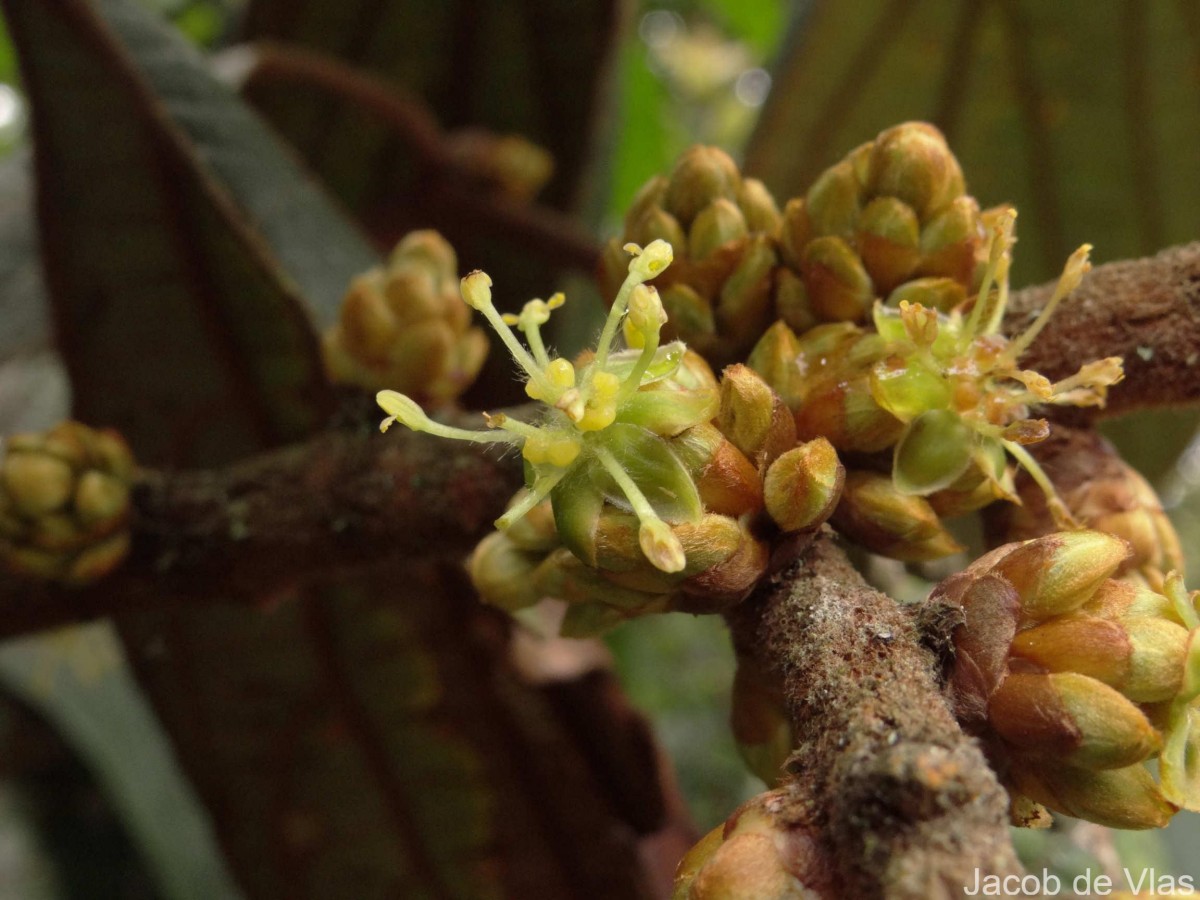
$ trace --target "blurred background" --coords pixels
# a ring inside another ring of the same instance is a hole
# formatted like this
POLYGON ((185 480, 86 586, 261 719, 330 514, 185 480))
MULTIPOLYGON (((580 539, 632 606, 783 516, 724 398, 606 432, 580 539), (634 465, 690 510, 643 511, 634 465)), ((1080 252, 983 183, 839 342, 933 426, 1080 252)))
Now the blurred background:
MULTIPOLYGON (((598 101, 586 111, 584 98, 594 86, 558 82, 553 60, 531 75, 502 28, 452 64, 388 50, 388 15, 377 16, 378 34, 361 38, 341 58, 422 95, 444 126, 522 130, 554 152, 559 169, 540 199, 597 235, 613 235, 636 189, 693 142, 720 144, 784 198, 801 193, 817 173, 884 127, 909 118, 931 119, 945 130, 982 205, 1013 200, 1021 211, 1015 285, 1048 280, 1069 251, 1085 240, 1094 244, 1096 262, 1139 256, 1200 235, 1200 5, 1166 0, 874 0, 854 3, 763 0, 627 3, 605 26, 620 30, 611 66, 594 65, 598 101), (574 111, 598 120, 587 144, 553 146, 553 135, 581 128, 574 111), (481 88, 465 100, 442 82, 455 67, 470 69, 481 88), (521 91, 528 82, 560 99, 528 99, 521 91), (538 117, 522 106, 542 111, 541 134, 522 126, 538 117)), ((0 648, 0 897, 40 899, 233 896, 211 829, 123 661, 121 645, 103 624, 9 643, 0 648)), ((716 619, 669 615, 623 625, 608 638, 622 682, 671 755, 691 814, 702 832, 725 818, 737 804, 763 788, 739 761, 727 724, 733 659, 723 625, 716 619)), ((11 345, 26 342, 0 375, 0 415, 5 432, 38 422, 35 408, 63 406, 68 388, 47 352, 45 314, 30 310, 32 225, 27 171, 30 111, 8 35, 0 34, 0 221, 4 227, 0 324, 11 345)), ((373 131, 350 112, 315 114, 302 83, 281 89, 265 82, 245 92, 383 247, 412 223, 373 202, 387 192, 364 174, 388 159, 373 131)), ((215 70, 235 85, 245 64, 235 45, 246 39, 293 37, 317 45, 322 40, 318 0, 295 4, 225 0, 140 0, 212 59, 215 70)), ((1200 450, 1193 411, 1138 416, 1108 427, 1124 453, 1159 489, 1192 557, 1191 584, 1200 586, 1200 450)), ((1183 813, 1164 834, 1115 835, 1123 864, 1200 877, 1200 818, 1183 813)), ((1099 863, 1113 843, 1090 828, 1017 835, 1025 859, 1068 875, 1099 863)), ((561 274, 578 307, 592 308, 555 337, 565 351, 584 344, 602 309, 594 289, 578 271, 561 274)), ((526 4, 557 27, 596 4, 526 4)), ((364 5, 327 0, 329 51, 338 52, 335 8, 364 5)), ((401 180, 388 186, 395 204, 407 189, 401 180)), ((567 56, 575 52, 570 31, 559 39, 567 56)))

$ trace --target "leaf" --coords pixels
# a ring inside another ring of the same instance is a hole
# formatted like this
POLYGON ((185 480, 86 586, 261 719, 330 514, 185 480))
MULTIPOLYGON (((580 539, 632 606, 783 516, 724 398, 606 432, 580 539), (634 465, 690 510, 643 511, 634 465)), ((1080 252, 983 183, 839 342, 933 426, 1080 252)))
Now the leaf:
MULTIPOLYGON (((553 153, 556 174, 543 193, 543 201, 558 209, 576 208, 598 128, 598 110, 617 37, 619 0, 578 0, 569 4, 547 0, 482 0, 467 7, 430 0, 347 0, 335 4, 318 0, 253 0, 246 12, 242 39, 282 41, 318 51, 421 98, 439 123, 447 129, 473 126, 520 134, 553 153)), ((370 211, 405 202, 415 188, 412 153, 380 122, 326 94, 282 85, 254 90, 254 102, 287 139, 296 146, 350 208, 371 220, 370 211)))
MULTIPOLYGON (((206 814, 175 761, 172 749, 124 661, 110 625, 100 622, 0 644, 0 685, 41 712, 98 778, 149 865, 162 894, 172 900, 205 900, 238 896, 216 844, 206 814)), ((45 295, 38 262, 27 154, 21 153, 0 164, 0 279, 7 287, 0 297, 0 317, 7 327, 0 333, 0 433, 44 429, 66 417, 70 391, 61 361, 50 345, 45 295)))
POLYGON ((206 74, 201 60, 185 42, 129 1, 4 0, 33 106, 42 246, 54 303, 59 343, 72 376, 76 412, 91 423, 117 426, 132 440, 141 461, 222 461, 306 433, 319 424, 330 399, 314 339, 314 321, 329 321, 348 278, 376 260, 373 254, 316 190, 254 116, 206 74))
MULTIPOLYGON (((419 565, 384 570, 369 578, 295 599, 256 619, 229 607, 154 613, 124 622, 123 631, 146 686, 207 802, 249 896, 262 898, 413 897, 465 900, 532 897, 651 898, 630 828, 614 818, 598 773, 542 695, 521 683, 505 663, 505 629, 464 590, 461 574, 419 565)), ((626 763, 632 773, 654 772, 652 744, 626 763)), ((602 728, 612 710, 593 703, 574 710, 602 728)), ((661 788, 652 783, 633 798, 641 810, 655 802, 661 788)))
POLYGON ((167 740, 123 662, 120 647, 110 625, 99 623, 11 641, 0 646, 0 685, 39 711, 74 748, 99 780, 158 878, 159 890, 171 900, 221 900, 240 896, 223 864, 206 815, 177 766, 167 740))
POLYGON ((1014 268, 1016 284, 1047 280, 1058 273, 1068 253, 1083 242, 1094 243, 1098 262, 1152 253, 1173 242, 1194 239, 1200 193, 1200 49, 1200 6, 1176 0, 1100 4, 1079 0, 1049 4, 1035 0, 878 0, 852 4, 816 0, 799 26, 774 78, 774 87, 747 155, 747 167, 784 198, 801 195, 819 172, 886 127, 907 119, 925 119, 942 127, 961 162, 971 191, 986 206, 1010 200, 1021 210, 1014 268))

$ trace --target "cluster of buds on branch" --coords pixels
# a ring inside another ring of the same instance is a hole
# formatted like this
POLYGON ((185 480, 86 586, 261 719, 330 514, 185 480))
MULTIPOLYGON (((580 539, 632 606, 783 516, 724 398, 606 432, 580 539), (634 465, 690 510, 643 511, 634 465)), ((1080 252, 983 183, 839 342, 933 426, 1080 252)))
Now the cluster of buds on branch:
POLYGON ((783 321, 775 324, 754 349, 749 360, 794 410, 800 439, 822 434, 855 465, 834 521, 838 528, 875 552, 908 561, 945 556, 959 548, 939 519, 973 511, 1000 499, 1016 501, 1009 456, 1017 460, 1041 488, 1060 528, 1073 525, 1065 506, 1026 447, 1050 434, 1046 421, 1029 417, 1031 405, 1103 405, 1107 388, 1122 378, 1121 361, 1115 357, 1084 365, 1076 375, 1057 383, 1019 367, 1019 358, 1088 269, 1086 245, 1070 257, 1051 301, 1024 333, 1010 341, 998 332, 1007 301, 1013 213, 1000 217, 993 231, 983 283, 969 310, 956 306, 942 313, 926 290, 912 290, 908 296, 927 300, 930 305, 905 298, 895 307, 876 302, 871 328, 846 322, 820 325, 797 337, 783 321), (882 454, 889 454, 890 478, 875 471, 882 454))
POLYGON ((14 435, 6 439, 0 470, 0 560, 8 570, 24 576, 75 586, 92 583, 108 574, 124 560, 129 550, 130 486, 134 469, 133 458, 124 440, 114 431, 93 429, 69 420, 44 433, 14 435))
POLYGON ((1200 610, 1177 574, 1167 576, 1162 592, 1111 577, 1129 556, 1129 546, 1119 538, 1097 531, 1073 531, 1002 546, 940 584, 930 600, 960 607, 966 621, 954 633, 956 655, 950 683, 956 714, 966 728, 981 737, 1013 796, 1014 818, 1025 825, 1039 820, 1039 806, 1121 829, 1162 827, 1178 809, 1200 810, 1200 610), (1157 759, 1159 779, 1157 784, 1144 762, 1157 759))
POLYGON ((470 324, 470 311, 459 301, 456 252, 435 230, 411 232, 398 243, 385 266, 376 267, 354 279, 342 303, 337 322, 323 335, 322 348, 326 368, 333 381, 370 390, 392 387, 437 405, 454 400, 474 381, 489 350, 484 331, 470 324))

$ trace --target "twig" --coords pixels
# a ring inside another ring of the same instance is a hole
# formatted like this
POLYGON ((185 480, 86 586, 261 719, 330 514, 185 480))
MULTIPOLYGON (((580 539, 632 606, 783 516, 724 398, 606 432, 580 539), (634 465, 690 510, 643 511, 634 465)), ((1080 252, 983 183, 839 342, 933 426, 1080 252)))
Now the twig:
MULTIPOLYGON (((1023 366, 1037 370, 1055 380, 1071 375, 1084 363, 1102 357, 1123 356, 1127 378, 1111 390, 1106 408, 1071 412, 1069 419, 1112 417, 1140 409, 1195 403, 1200 397, 1200 241, 1165 250, 1153 257, 1102 265, 1086 276, 1077 291, 1062 305, 1021 360, 1023 366)), ((1051 294, 1052 284, 1020 291, 1014 295, 1005 322, 1005 330, 1015 334, 1025 327, 1051 294)))
POLYGON ((458 449, 399 428, 385 436, 333 433, 308 443, 272 452, 222 470, 174 473, 147 471, 140 473, 134 491, 133 552, 113 576, 90 588, 71 589, 0 575, 0 638, 149 605, 222 601, 265 605, 303 583, 385 558, 460 556, 488 531, 521 481, 519 464, 472 448, 458 449))
POLYGON ((797 741, 785 787, 789 812, 783 817, 815 828, 824 836, 828 858, 836 861, 839 896, 921 900, 961 897, 982 876, 1020 873, 1008 834, 1006 797, 975 743, 962 733, 940 691, 935 656, 921 644, 922 636, 911 617, 896 602, 869 587, 827 533, 785 577, 763 587, 729 617, 737 650, 754 658, 782 683, 797 741))

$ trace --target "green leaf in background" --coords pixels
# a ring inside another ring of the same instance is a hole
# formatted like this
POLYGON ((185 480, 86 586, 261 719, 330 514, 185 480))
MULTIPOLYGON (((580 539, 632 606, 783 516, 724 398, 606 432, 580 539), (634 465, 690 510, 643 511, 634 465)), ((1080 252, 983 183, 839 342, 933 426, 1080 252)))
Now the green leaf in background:
POLYGON ((258 121, 205 73, 202 62, 185 42, 128 0, 110 0, 94 5, 75 0, 8 0, 3 5, 22 57, 25 86, 33 102, 42 244, 61 348, 72 376, 76 412, 93 424, 118 426, 132 440, 141 461, 228 460, 259 446, 309 432, 319 424, 329 394, 316 350, 312 318, 330 319, 348 277, 373 262, 373 253, 334 212, 258 121))

